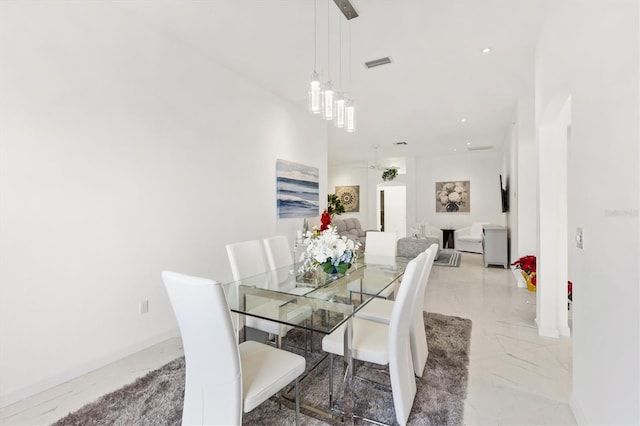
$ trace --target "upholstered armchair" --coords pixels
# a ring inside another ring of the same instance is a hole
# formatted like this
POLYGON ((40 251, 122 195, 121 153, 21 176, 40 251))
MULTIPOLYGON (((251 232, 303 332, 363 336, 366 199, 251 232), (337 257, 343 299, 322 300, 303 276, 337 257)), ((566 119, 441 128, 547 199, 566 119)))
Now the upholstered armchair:
POLYGON ((482 247, 483 229, 483 225, 490 224, 487 222, 473 222, 471 226, 455 230, 454 235, 454 245, 456 250, 477 253, 482 253, 483 251, 482 247))

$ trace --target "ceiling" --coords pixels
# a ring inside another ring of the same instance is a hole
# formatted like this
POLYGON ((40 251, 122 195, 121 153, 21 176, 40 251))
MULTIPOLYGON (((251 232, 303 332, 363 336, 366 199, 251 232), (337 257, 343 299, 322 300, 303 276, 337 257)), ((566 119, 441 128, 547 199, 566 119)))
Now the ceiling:
POLYGON ((409 156, 454 155, 466 152, 468 144, 472 147, 492 146, 500 150, 518 99, 533 94, 533 60, 536 40, 544 14, 545 0, 350 0, 360 16, 347 22, 332 0, 318 0, 314 20, 314 0, 211 0, 204 1, 122 2, 124 6, 144 20, 278 95, 306 108, 308 85, 315 62, 322 81, 327 79, 328 64, 334 86, 350 87, 350 92, 357 105, 357 132, 351 133, 331 127, 329 133, 329 161, 331 165, 372 161, 378 145, 378 159, 409 156), (385 56, 391 57, 393 63, 368 70, 363 63, 385 56), (400 141, 408 142, 406 146, 392 145, 400 141), (491 47, 490 53, 481 53, 484 47, 491 47))

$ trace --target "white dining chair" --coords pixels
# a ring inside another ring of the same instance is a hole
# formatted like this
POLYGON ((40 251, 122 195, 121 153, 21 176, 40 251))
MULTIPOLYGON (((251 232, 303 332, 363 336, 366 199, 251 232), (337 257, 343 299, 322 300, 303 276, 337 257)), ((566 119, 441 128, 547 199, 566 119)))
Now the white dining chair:
MULTIPOLYGON (((424 312, 424 304, 425 292, 435 256, 438 251, 438 244, 433 244, 424 252, 426 255, 426 260, 419 281, 419 285, 412 303, 411 309, 413 320, 410 332, 410 341, 415 375, 419 377, 423 376, 425 369, 428 356, 428 349, 423 312, 424 312)), ((355 314, 356 317, 389 325, 394 307, 393 301, 375 298, 366 305, 355 314)))
POLYGON ((299 424, 299 376, 305 371, 306 363, 303 357, 252 340, 238 344, 232 324, 231 315, 221 284, 209 279, 194 277, 164 270, 162 277, 179 326, 184 349, 186 372, 182 425, 241 425, 243 413, 248 413, 295 380, 296 404, 296 424, 299 424))
MULTIPOLYGON (((225 245, 234 281, 239 281, 243 279, 267 273, 269 270, 265 261, 262 244, 258 239, 225 245)), ((282 339, 293 327, 281 324, 276 322, 250 316, 244 316, 244 326, 253 328, 276 336, 276 346, 282 348, 282 339)), ((263 288, 272 289, 272 280, 268 280, 262 284, 263 288)), ((238 331, 242 328, 242 324, 237 325, 238 331)), ((307 309, 306 315, 310 315, 310 309, 307 309)), ((301 310, 300 315, 306 314, 301 310)), ((300 319, 301 323, 305 318, 300 319)))
MULTIPOLYGON (((426 253, 422 253, 408 263, 393 308, 391 319, 388 325, 355 317, 352 326, 352 358, 358 360, 383 365, 388 365, 397 423, 402 425, 406 424, 417 391, 413 366, 410 343, 410 330, 412 321, 411 306, 417 290, 421 273, 427 258, 426 253)), ((334 355, 344 356, 344 335, 346 323, 332 333, 324 337, 322 343, 323 351, 330 353, 330 383, 329 398, 331 408, 333 403, 333 359, 334 355)))
MULTIPOLYGON (((397 250, 397 234, 392 232, 368 231, 366 235, 366 241, 364 254, 366 263, 376 263, 376 264, 388 262, 395 258, 397 250), (370 259, 379 259, 372 261, 370 259)), ((365 270, 363 281, 363 286, 362 293, 375 296, 386 299, 393 298, 397 291, 398 283, 393 283, 380 291, 380 284, 388 285, 388 281, 382 281, 379 283, 371 279, 365 270)), ((360 284, 357 280, 348 284, 348 288, 351 300, 353 293, 360 293, 360 284)))
POLYGON ((267 238, 263 240, 266 257, 269 269, 274 272, 273 284, 276 290, 298 295, 304 295, 314 289, 307 287, 296 287, 295 280, 291 280, 291 274, 295 275, 296 271, 284 269, 288 266, 295 268, 293 256, 293 252, 289 244, 289 241, 286 236, 281 235, 267 238))

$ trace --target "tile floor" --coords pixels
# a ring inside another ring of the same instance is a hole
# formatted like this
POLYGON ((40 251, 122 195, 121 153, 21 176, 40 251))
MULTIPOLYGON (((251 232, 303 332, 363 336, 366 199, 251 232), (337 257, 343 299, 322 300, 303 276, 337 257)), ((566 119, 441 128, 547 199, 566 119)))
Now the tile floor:
MULTIPOLYGON (((468 393, 465 408, 465 425, 576 425, 575 419, 568 405, 571 378, 571 339, 554 339, 539 337, 533 324, 535 315, 535 294, 516 286, 515 278, 511 271, 497 267, 483 268, 481 255, 464 253, 460 268, 433 267, 426 295, 426 311, 470 318, 473 322, 468 393)), ((44 425, 49 424, 99 397, 126 384, 182 354, 181 341, 176 338, 159 344, 88 374, 0 410, 0 425, 44 425)))

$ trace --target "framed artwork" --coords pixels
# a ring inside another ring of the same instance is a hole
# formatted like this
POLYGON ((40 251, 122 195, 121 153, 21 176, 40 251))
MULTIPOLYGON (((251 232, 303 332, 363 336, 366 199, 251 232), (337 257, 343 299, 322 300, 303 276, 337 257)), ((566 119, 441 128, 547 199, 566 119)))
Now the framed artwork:
POLYGON ((359 185, 352 186, 335 186, 335 194, 337 195, 345 209, 345 212, 359 212, 359 185))
POLYGON ((319 215, 319 169, 317 168, 304 165, 280 159, 276 159, 276 166, 277 208, 278 218, 292 218, 311 217, 319 215))
POLYGON ((446 182, 436 182, 435 186, 436 212, 455 213, 466 213, 470 212, 470 181, 450 181, 446 182))

